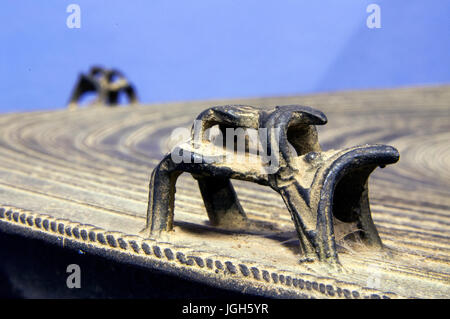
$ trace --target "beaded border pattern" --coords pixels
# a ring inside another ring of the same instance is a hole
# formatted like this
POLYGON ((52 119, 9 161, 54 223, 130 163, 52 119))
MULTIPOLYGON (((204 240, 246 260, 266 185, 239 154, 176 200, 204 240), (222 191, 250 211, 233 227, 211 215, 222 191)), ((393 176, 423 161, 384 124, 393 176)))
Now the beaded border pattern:
POLYGON ((188 252, 181 247, 175 247, 167 243, 159 243, 153 239, 145 239, 141 237, 118 232, 107 231, 92 225, 76 223, 65 219, 60 219, 45 215, 25 211, 21 209, 2 206, 0 210, 0 222, 5 222, 28 228, 33 231, 40 231, 55 236, 61 236, 79 243, 107 247, 121 252, 157 260, 161 262, 171 263, 183 268, 190 267, 199 269, 203 272, 207 271, 212 275, 222 274, 227 275, 231 278, 257 281, 263 290, 265 284, 273 284, 282 289, 287 289, 299 297, 308 298, 387 299, 400 297, 392 292, 382 292, 375 289, 363 287, 353 284, 331 279, 319 278, 323 282, 319 282, 313 275, 302 274, 303 278, 295 278, 299 275, 288 271, 281 273, 276 270, 270 271, 265 269, 261 270, 255 266, 250 266, 243 263, 230 261, 230 257, 225 258, 229 260, 219 259, 217 255, 209 258, 196 256, 194 251, 188 252), (339 287, 339 284, 346 287, 339 287))

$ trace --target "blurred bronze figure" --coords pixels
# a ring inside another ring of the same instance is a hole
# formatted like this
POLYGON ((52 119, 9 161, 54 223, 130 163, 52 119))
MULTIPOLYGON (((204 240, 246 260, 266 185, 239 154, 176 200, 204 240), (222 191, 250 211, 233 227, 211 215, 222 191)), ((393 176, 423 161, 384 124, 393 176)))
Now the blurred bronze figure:
POLYGON ((69 109, 75 109, 79 104, 80 99, 86 92, 94 92, 98 95, 92 104, 97 105, 101 105, 116 106, 119 102, 119 94, 124 93, 127 97, 130 104, 136 104, 138 101, 136 94, 135 89, 120 71, 113 69, 107 69, 97 66, 93 66, 87 74, 81 74, 76 84, 69 101, 69 109))

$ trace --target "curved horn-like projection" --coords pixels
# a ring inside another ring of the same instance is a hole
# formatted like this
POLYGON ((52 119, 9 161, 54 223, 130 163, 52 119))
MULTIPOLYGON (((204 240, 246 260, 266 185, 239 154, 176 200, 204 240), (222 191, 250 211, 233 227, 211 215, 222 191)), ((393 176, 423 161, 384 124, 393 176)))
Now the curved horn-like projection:
POLYGON ((280 155, 278 159, 280 168, 282 169, 287 166, 293 171, 293 165, 291 161, 296 156, 303 155, 309 152, 320 152, 321 150, 315 125, 323 125, 327 123, 327 118, 322 112, 307 106, 295 105, 288 105, 286 106, 277 106, 275 110, 267 117, 263 125, 268 131, 268 149, 272 152, 276 152, 280 155), (290 145, 294 148, 297 154, 292 154, 290 145))
POLYGON ((225 136, 225 127, 236 128, 241 127, 258 129, 260 124, 260 117, 264 112, 252 106, 246 105, 225 105, 223 106, 215 106, 205 110, 198 115, 191 128, 191 140, 194 147, 198 147, 201 143, 206 141, 205 136, 205 131, 215 125, 219 125, 223 135, 225 136))
MULTIPOLYGON (((280 194, 290 212, 299 239, 304 261, 320 260, 329 264, 339 264, 335 237, 336 231, 348 233, 348 229, 369 246, 382 247, 382 243, 371 217, 368 195, 368 177, 377 166, 384 166, 398 161, 399 153, 394 147, 383 145, 371 145, 359 146, 343 150, 322 151, 318 139, 315 125, 323 125, 328 121, 323 113, 308 107, 297 105, 278 107, 269 113, 252 107, 231 105, 211 108, 201 113, 197 119, 201 122, 198 128, 193 128, 192 135, 198 134, 202 137, 205 129, 217 124, 228 127, 267 129, 267 151, 271 153, 270 157, 276 161, 273 172, 261 155, 256 165, 246 164, 233 159, 229 161, 213 153, 220 148, 210 143, 204 143, 201 148, 196 148, 191 141, 175 148, 175 152, 167 155, 154 170, 151 178, 146 230, 149 235, 156 236, 161 232, 172 229, 176 181, 181 172, 189 172, 197 181, 212 225, 239 227, 246 225, 246 217, 231 183, 230 178, 249 181, 269 186, 280 194), (179 155, 184 160, 175 162, 172 157, 174 153, 179 155)), ((241 159, 248 155, 246 150, 241 159)), ((231 153, 227 150, 223 150, 227 154, 231 153)))
POLYGON ((369 204, 368 193, 368 177, 376 167, 383 166, 397 162, 399 158, 399 153, 394 147, 383 145, 374 145, 356 147, 340 151, 329 159, 319 163, 320 167, 316 172, 314 181, 308 190, 301 189, 298 184, 290 185, 279 190, 293 217, 299 236, 308 239, 302 246, 309 258, 314 258, 334 264, 339 262, 336 247, 335 235, 336 219, 341 222, 354 224, 360 238, 368 245, 382 247, 381 240, 372 220, 369 204))

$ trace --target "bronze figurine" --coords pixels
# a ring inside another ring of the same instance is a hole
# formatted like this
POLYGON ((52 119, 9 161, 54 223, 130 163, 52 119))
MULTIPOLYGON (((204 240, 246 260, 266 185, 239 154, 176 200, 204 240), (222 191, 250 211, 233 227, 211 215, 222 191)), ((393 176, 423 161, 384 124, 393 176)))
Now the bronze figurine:
POLYGON ((95 105, 101 105, 116 106, 119 102, 119 94, 124 93, 127 97, 130 104, 134 104, 139 103, 136 94, 135 89, 120 71, 113 69, 106 69, 101 67, 93 66, 87 74, 80 74, 77 82, 70 98, 68 109, 73 109, 77 108, 80 99, 86 92, 95 92, 97 96, 93 103, 95 105))
POLYGON ((175 186, 178 176, 184 172, 191 173, 198 183, 210 221, 214 225, 231 228, 240 227, 248 222, 230 179, 245 180, 268 186, 280 194, 291 214, 303 253, 302 262, 319 260, 332 265, 339 265, 334 232, 344 225, 352 225, 358 230, 355 234, 368 246, 382 248, 382 243, 372 219, 368 197, 368 177, 376 167, 398 162, 399 154, 395 148, 385 145, 363 145, 341 150, 322 151, 315 125, 325 125, 328 118, 321 112, 309 107, 297 105, 278 106, 269 112, 251 106, 237 105, 211 107, 199 115, 192 128, 190 141, 175 147, 173 151, 165 156, 151 174, 146 232, 148 236, 157 237, 163 232, 171 231, 173 225, 175 186), (223 137, 234 142, 232 149, 208 140, 206 132, 216 125, 223 137), (249 132, 242 141, 231 134, 244 129, 257 131, 256 144, 263 151, 258 153, 250 147, 252 139, 249 132), (248 161, 252 155, 254 161, 248 161))

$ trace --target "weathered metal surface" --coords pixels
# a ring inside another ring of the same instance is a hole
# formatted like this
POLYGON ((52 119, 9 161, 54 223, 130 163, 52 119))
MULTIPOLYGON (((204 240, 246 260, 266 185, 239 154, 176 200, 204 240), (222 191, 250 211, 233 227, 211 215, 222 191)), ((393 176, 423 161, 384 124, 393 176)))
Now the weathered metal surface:
POLYGON ((307 96, 230 101, 214 101, 145 106, 133 108, 97 108, 1 115, 0 120, 0 230, 55 243, 68 249, 82 249, 89 253, 174 274, 208 284, 253 294, 281 297, 357 298, 376 297, 450 297, 450 193, 449 188, 450 86, 338 93, 307 96), (209 224, 196 180, 186 175, 179 176, 174 213, 174 232, 151 240, 140 233, 145 229, 150 174, 172 145, 169 138, 173 128, 181 126, 189 128, 194 117, 209 106, 238 103, 267 106, 292 104, 313 105, 327 114, 329 122, 325 128, 318 127, 322 149, 339 149, 366 143, 381 143, 391 145, 398 149, 402 159, 396 164, 374 172, 369 182, 372 215, 385 249, 375 252, 363 245, 341 239, 347 233, 335 234, 340 261, 345 271, 334 271, 317 263, 298 263, 299 243, 289 214, 280 196, 269 188, 253 183, 232 180, 248 219, 259 227, 236 231, 209 224))
POLYGON ((211 225, 238 230, 252 227, 241 205, 230 179, 248 181, 267 186, 280 194, 290 213, 298 236, 301 252, 301 262, 325 262, 336 268, 340 267, 336 246, 335 232, 347 231, 346 240, 358 240, 371 248, 382 249, 382 244, 371 216, 368 194, 368 177, 376 167, 398 162, 399 154, 395 148, 385 145, 364 145, 341 150, 322 151, 315 126, 326 124, 327 118, 323 113, 312 108, 299 105, 277 106, 274 110, 266 111, 245 105, 228 105, 209 108, 201 113, 194 122, 189 140, 178 145, 166 155, 151 173, 147 219, 147 232, 150 237, 159 238, 162 232, 170 232, 173 228, 175 189, 177 179, 183 172, 188 172, 197 180, 211 225), (217 124, 221 137, 213 140, 207 136, 217 124))

